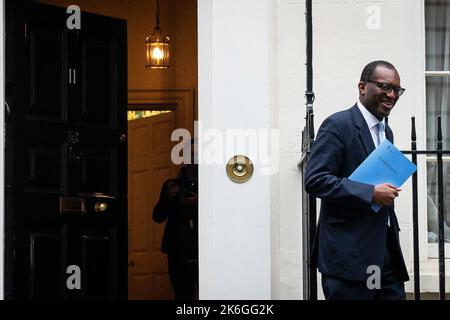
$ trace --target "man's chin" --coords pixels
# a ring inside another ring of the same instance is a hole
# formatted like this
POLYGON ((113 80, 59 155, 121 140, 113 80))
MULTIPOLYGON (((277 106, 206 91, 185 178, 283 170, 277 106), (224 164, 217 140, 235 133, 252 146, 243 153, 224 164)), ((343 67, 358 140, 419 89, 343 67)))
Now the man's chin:
POLYGON ((382 106, 381 111, 380 109, 378 113, 377 111, 377 115, 376 115, 379 120, 381 117, 381 119, 389 116, 392 109, 392 108, 388 110, 387 108, 383 108, 382 106))

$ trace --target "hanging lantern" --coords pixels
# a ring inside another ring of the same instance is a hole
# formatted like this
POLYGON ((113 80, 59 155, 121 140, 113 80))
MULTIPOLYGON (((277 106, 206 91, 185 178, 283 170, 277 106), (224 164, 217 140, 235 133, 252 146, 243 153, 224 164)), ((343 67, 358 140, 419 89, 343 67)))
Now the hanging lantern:
POLYGON ((146 38, 145 45, 146 43, 146 69, 165 69, 169 68, 169 49, 170 39, 161 32, 159 16, 160 9, 159 0, 157 0, 156 3, 157 10, 156 11, 156 26, 154 29, 152 34, 146 38))

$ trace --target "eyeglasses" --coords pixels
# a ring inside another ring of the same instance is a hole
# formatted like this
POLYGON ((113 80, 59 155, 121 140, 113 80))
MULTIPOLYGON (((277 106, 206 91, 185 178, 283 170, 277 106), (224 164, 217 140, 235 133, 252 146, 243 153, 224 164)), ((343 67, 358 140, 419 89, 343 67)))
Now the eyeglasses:
POLYGON ((394 91, 395 95, 400 96, 404 93, 406 89, 399 87, 395 87, 387 83, 384 83, 376 81, 366 79, 365 82, 369 82, 374 83, 381 89, 383 93, 389 94, 392 91, 394 91))

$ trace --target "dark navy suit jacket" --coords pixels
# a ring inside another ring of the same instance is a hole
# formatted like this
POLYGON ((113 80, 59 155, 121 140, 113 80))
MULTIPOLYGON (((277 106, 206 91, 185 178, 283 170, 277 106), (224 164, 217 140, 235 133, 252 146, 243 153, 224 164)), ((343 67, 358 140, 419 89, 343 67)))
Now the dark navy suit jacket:
MULTIPOLYGON (((353 172, 375 148, 368 126, 356 103, 352 108, 333 114, 323 122, 318 132, 316 140, 312 148, 306 171, 305 182, 305 188, 308 193, 321 199, 321 207, 319 220, 314 242, 312 263, 316 265, 320 272, 327 275, 349 280, 366 280, 372 274, 367 272, 367 268, 372 265, 383 267, 385 255, 387 226, 386 219, 389 214, 391 226, 394 228, 402 272, 401 276, 404 281, 408 281, 408 276, 400 246, 398 234, 400 230, 393 206, 383 207, 377 214, 370 209, 373 196, 374 186, 349 180, 348 178, 353 172)), ((386 138, 393 143, 393 134, 390 128, 386 125, 386 138)))

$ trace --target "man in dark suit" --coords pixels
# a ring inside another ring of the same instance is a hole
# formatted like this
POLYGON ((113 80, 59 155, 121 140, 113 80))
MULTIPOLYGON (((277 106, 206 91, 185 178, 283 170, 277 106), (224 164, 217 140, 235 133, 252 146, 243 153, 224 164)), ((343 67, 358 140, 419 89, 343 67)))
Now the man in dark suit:
POLYGON ((359 101, 351 108, 331 115, 321 125, 308 162, 305 179, 305 188, 308 193, 321 199, 321 210, 314 243, 313 262, 322 274, 322 286, 326 299, 386 299, 401 300, 406 298, 404 284, 409 279, 399 242, 399 225, 394 209, 394 200, 401 190, 389 184, 371 185, 352 181, 347 178, 385 138, 393 143, 393 133, 385 120, 404 91, 401 87, 399 74, 393 65, 385 61, 375 61, 370 63, 363 69, 358 87, 359 91, 359 101), (374 212, 371 208, 373 202, 383 207, 380 211, 374 212), (378 285, 374 276, 381 278, 378 285))
MULTIPOLYGON (((153 221, 160 223, 167 221, 165 227, 161 247, 161 251, 167 254, 169 274, 170 279, 176 300, 193 300, 198 298, 198 182, 198 165, 194 163, 188 163, 181 166, 178 178, 168 179, 162 186, 159 200, 153 210, 153 221)), ((191 143, 191 160, 194 159, 195 142, 191 143)))

